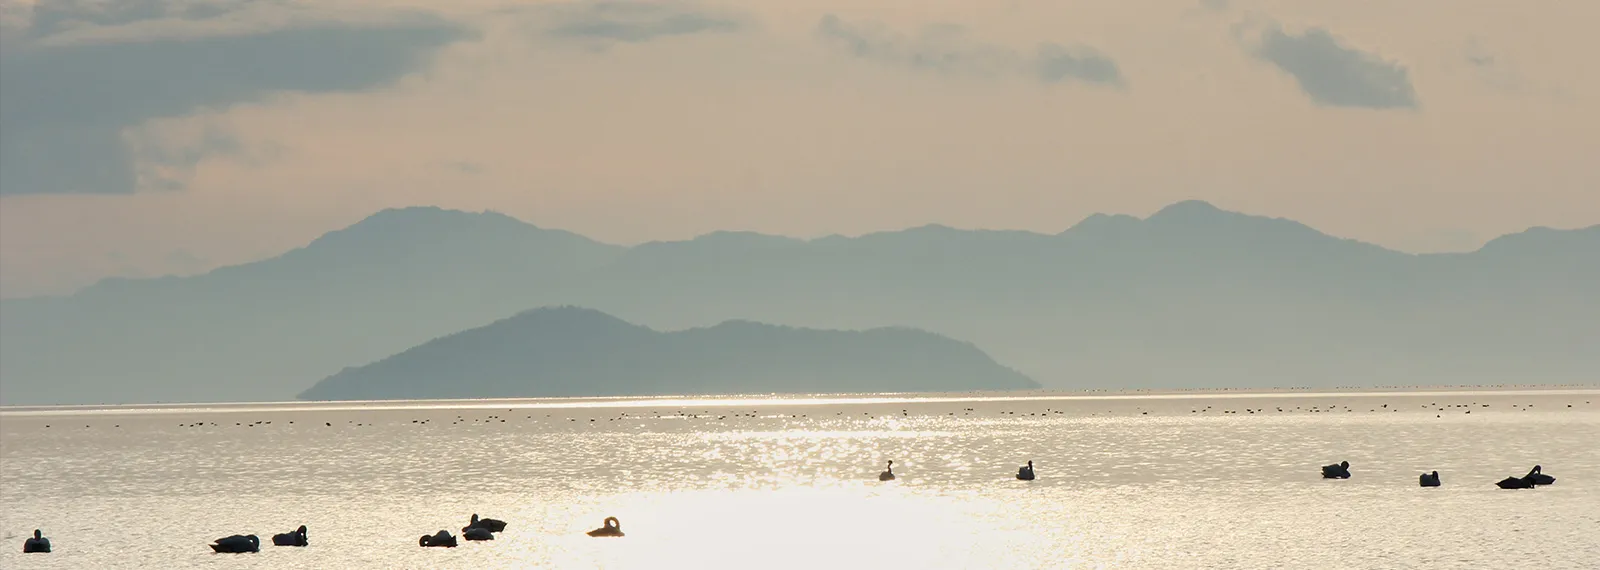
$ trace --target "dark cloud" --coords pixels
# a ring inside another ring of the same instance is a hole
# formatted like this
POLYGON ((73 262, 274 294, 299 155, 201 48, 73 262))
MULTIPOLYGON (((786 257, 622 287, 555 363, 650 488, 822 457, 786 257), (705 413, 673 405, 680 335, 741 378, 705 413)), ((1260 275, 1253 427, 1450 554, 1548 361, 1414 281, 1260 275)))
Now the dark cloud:
MULTIPOLYGON (((51 193, 129 193, 139 187, 139 175, 122 137, 124 130, 156 118, 182 116, 201 109, 218 108, 259 99, 270 93, 356 91, 383 86, 418 68, 425 57, 439 47, 471 35, 467 28, 427 15, 405 15, 368 21, 318 20, 303 12, 273 21, 290 25, 256 25, 245 18, 277 5, 269 3, 210 4, 198 7, 146 0, 123 0, 93 5, 46 0, 36 6, 26 29, 8 29, 6 49, 0 53, 0 195, 51 193)), ((201 148, 184 152, 227 152, 232 139, 207 137, 201 148)), ((179 162, 198 160, 189 155, 174 157, 179 162)))
POLYGON ((830 14, 823 17, 816 27, 816 34, 820 40, 855 57, 893 65, 900 65, 916 69, 983 76, 998 76, 1012 74, 1028 74, 1045 83, 1076 81, 1103 85, 1120 86, 1124 82, 1120 70, 1113 60, 1091 47, 1085 46, 1066 47, 1052 43, 1040 44, 1035 55, 1027 56, 1007 47, 974 40, 968 37, 963 27, 945 24, 924 27, 915 35, 900 34, 877 23, 850 23, 830 14))
POLYGON ((1050 83, 1072 80, 1111 85, 1120 85, 1123 81, 1121 72, 1116 63, 1108 57, 1094 49, 1084 46, 1070 48, 1048 43, 1040 46, 1036 59, 1036 69, 1041 80, 1050 83))
POLYGON ((1254 52, 1255 56, 1274 65, 1294 78, 1303 92, 1315 103, 1322 106, 1380 109, 1408 109, 1418 107, 1418 102, 1406 68, 1398 63, 1343 45, 1325 29, 1312 28, 1299 35, 1289 34, 1274 27, 1264 32, 1254 52))
POLYGON ((549 37, 639 43, 662 37, 737 31, 743 27, 743 22, 737 18, 681 6, 650 2, 595 2, 552 6, 548 14, 550 23, 542 32, 549 37))

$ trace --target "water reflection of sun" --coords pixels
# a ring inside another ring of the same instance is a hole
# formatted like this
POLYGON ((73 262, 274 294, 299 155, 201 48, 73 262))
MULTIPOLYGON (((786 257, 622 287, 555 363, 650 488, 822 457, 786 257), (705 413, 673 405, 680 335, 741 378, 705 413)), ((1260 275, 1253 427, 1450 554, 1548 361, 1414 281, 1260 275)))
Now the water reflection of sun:
POLYGON ((846 482, 826 486, 614 495, 597 500, 598 512, 620 514, 627 537, 614 540, 568 538, 551 561, 558 567, 653 568, 665 567, 797 569, 887 567, 916 568, 980 568, 1019 565, 1038 567, 1041 560, 1029 560, 1023 544, 1033 541, 1025 513, 1004 513, 1001 505, 975 494, 924 494, 900 485, 846 482))

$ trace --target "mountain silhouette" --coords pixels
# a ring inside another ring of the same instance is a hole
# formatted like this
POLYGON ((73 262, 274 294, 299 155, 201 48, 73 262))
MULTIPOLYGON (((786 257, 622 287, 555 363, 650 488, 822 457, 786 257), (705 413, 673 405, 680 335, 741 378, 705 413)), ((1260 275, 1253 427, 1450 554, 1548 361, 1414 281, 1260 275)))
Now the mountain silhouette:
POLYGON ((0 401, 7 403, 286 400, 329 372, 527 309, 529 293, 549 288, 557 281, 610 263, 626 249, 600 243, 567 232, 541 229, 497 213, 474 213, 419 207, 381 211, 347 228, 325 234, 308 245, 264 261, 221 268, 199 276, 150 279, 108 279, 71 296, 0 301, 0 401))
POLYGON ((571 305, 591 308, 657 330, 696 329, 735 319, 818 329, 910 327, 966 341, 1049 388, 1324 386, 1593 382, 1600 363, 1594 343, 1600 336, 1600 226, 1571 230, 1537 228, 1493 240, 1475 252, 1415 255, 1327 235, 1297 222, 1224 211, 1198 200, 1173 204, 1146 218, 1094 215, 1058 234, 958 229, 935 225, 863 235, 802 240, 744 232, 718 232, 690 240, 619 247, 536 227, 499 214, 412 208, 386 210, 279 257, 184 278, 110 279, 71 296, 0 300, 0 401, 9 404, 286 399, 347 366, 373 362, 434 339, 540 306, 571 305))
POLYGON ((831 331, 785 327, 742 321, 727 321, 716 326, 672 332, 657 332, 597 311, 573 307, 534 309, 484 326, 445 336, 365 366, 346 369, 317 383, 298 397, 316 400, 603 396, 689 394, 892 392, 1036 389, 1039 385, 1017 372, 999 365, 974 346, 914 329, 883 328, 864 331, 831 331))

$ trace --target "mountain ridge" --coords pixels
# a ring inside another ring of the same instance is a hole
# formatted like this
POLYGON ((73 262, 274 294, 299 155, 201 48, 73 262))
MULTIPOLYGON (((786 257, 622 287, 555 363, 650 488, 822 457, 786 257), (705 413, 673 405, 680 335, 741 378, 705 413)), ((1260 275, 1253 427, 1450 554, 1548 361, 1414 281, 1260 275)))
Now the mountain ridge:
POLYGON ((1600 287, 1600 227, 1519 232, 1464 254, 1410 254, 1324 234, 1297 222, 1227 212, 1203 202, 1175 204, 1145 219, 1116 215, 1089 216, 1058 235, 1009 230, 962 230, 940 225, 806 240, 746 232, 714 232, 693 240, 624 247, 527 224, 505 215, 426 208, 387 209, 276 257, 193 276, 111 281, 71 296, 1 300, 0 402, 130 402, 179 399, 276 399, 296 392, 329 373, 538 306, 569 304, 591 307, 642 325, 680 330, 736 319, 824 329, 867 329, 895 324, 971 341, 999 360, 1052 387, 1249 385, 1286 380, 1301 384, 1404 383, 1405 375, 1488 382, 1517 375, 1558 381, 1600 366, 1573 338, 1600 337, 1594 291, 1600 287))
POLYGON ((1097 230, 1110 224, 1122 224, 1122 228, 1148 223, 1154 218, 1164 221, 1194 217, 1196 213, 1213 214, 1260 223, 1288 222, 1284 226, 1340 242, 1353 243, 1396 254, 1419 257, 1469 255, 1511 242, 1523 241, 1527 234, 1562 235, 1573 234, 1600 241, 1600 224, 1576 228, 1556 228, 1537 226, 1499 236, 1470 251, 1416 253, 1406 252, 1352 238, 1337 237, 1288 218, 1263 216, 1224 210, 1206 201, 1191 199, 1171 204, 1144 218, 1126 214, 1094 213, 1054 235, 1017 229, 958 228, 936 222, 894 230, 879 230, 852 236, 834 234, 813 238, 803 238, 749 231, 717 230, 680 240, 654 240, 631 246, 618 245, 596 240, 568 230, 545 228, 494 210, 475 212, 430 206, 411 206, 384 208, 352 224, 326 232, 306 244, 272 257, 226 265, 193 275, 168 275, 145 277, 106 277, 77 292, 12 298, 5 301, 71 297, 105 283, 113 284, 142 281, 167 281, 199 277, 212 273, 274 260, 323 246, 352 231, 387 225, 392 220, 418 221, 422 217, 407 215, 416 212, 439 214, 435 219, 471 220, 475 217, 521 226, 553 236, 581 241, 622 252, 712 243, 727 245, 733 240, 760 240, 772 245, 799 245, 823 243, 857 243, 866 238, 879 239, 922 232, 949 234, 1026 236, 1032 238, 1062 237, 1067 238, 1081 237, 1080 230, 1097 230))

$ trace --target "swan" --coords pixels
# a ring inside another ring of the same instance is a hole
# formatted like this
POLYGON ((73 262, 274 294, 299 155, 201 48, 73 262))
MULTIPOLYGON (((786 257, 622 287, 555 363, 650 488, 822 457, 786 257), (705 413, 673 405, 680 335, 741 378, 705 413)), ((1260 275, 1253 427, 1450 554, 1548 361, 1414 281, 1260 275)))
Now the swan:
POLYGON ((894 480, 895 476, 892 472, 892 467, 893 461, 889 460, 886 470, 879 475, 879 481, 887 481, 894 480))
POLYGON ((51 548, 49 540, 43 537, 40 530, 36 529, 33 534, 33 537, 26 540, 23 549, 23 553, 47 553, 51 552, 51 548))
POLYGON ((247 553, 259 552, 259 538, 255 535, 233 535, 215 540, 210 546, 217 553, 247 553))
POLYGON ((1425 487, 1437 487, 1441 485, 1440 478, 1436 470, 1430 473, 1425 473, 1420 475, 1419 480, 1420 486, 1425 487))
POLYGON ((298 546, 302 547, 308 545, 307 536, 307 527, 303 524, 293 532, 277 534, 272 537, 273 544, 277 546, 298 546))
POLYGON ((603 522, 603 527, 588 532, 587 534, 592 537, 620 537, 624 535, 620 527, 620 521, 615 517, 607 517, 603 522))
POLYGON ((506 526, 506 522, 500 520, 489 518, 480 519, 477 514, 473 514, 469 525, 463 528, 463 532, 471 528, 483 528, 491 532, 502 532, 506 526))
POLYGON ((1020 480, 1034 480, 1035 476, 1033 467, 1033 463, 1030 459, 1027 465, 1019 468, 1016 478, 1020 480))
POLYGON ((493 532, 484 527, 469 527, 462 533, 461 537, 470 541, 495 540, 493 532))
POLYGON ((1346 461, 1342 461, 1338 464, 1322 466, 1322 474, 1323 478, 1332 478, 1347 479, 1351 477, 1349 470, 1349 463, 1346 461))
POLYGON ((1508 477, 1496 483, 1497 486, 1502 489, 1530 489, 1535 487, 1526 477, 1520 478, 1516 477, 1508 477))
POLYGON ((422 535, 419 541, 419 546, 426 547, 453 547, 457 546, 457 539, 445 530, 441 530, 433 536, 426 535, 422 535))
POLYGON ((1552 485, 1555 481, 1555 477, 1547 475, 1542 473, 1542 466, 1536 464, 1531 471, 1523 478, 1533 485, 1552 485))

